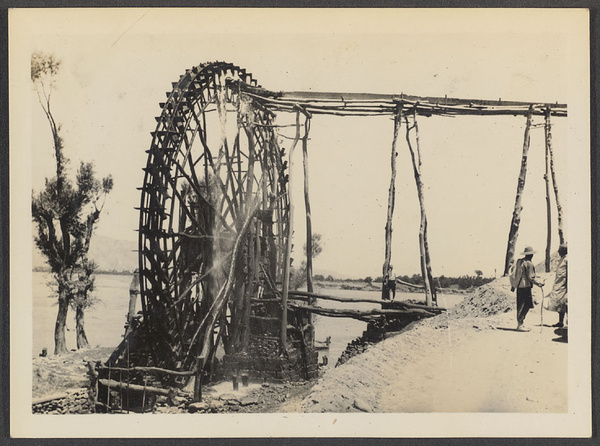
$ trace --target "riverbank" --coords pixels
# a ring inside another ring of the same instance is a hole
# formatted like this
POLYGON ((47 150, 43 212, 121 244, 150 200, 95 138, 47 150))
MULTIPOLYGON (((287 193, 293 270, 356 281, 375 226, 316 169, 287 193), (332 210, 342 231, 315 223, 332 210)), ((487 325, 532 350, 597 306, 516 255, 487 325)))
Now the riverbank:
MULTIPOLYGON (((336 368, 323 369, 318 381, 282 384, 251 383, 249 387, 233 390, 231 382, 223 382, 204 387, 202 404, 191 405, 191 395, 183 394, 174 401, 161 401, 154 409, 159 413, 245 413, 344 412, 565 412, 567 408, 567 346, 565 332, 547 326, 556 322, 556 313, 545 312, 545 326, 540 326, 540 304, 531 310, 526 321, 532 331, 522 333, 515 331, 514 293, 510 292, 508 281, 505 277, 480 288, 442 315, 415 323, 402 332, 370 346, 362 353, 336 368)), ((85 413, 80 390, 87 385, 86 361, 105 361, 113 348, 97 348, 33 360, 33 399, 63 392, 67 394, 66 403, 58 406, 49 413, 85 413)), ((541 303, 541 295, 538 288, 534 293, 534 299, 541 303)))

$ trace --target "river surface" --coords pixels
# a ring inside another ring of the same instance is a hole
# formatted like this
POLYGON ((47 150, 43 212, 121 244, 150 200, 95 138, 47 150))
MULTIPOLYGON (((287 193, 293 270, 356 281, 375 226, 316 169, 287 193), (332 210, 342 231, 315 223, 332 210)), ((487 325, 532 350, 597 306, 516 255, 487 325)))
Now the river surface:
MULTIPOLYGON (((91 347, 116 347, 122 339, 128 306, 129 294, 129 287, 132 277, 127 275, 112 275, 98 274, 96 278, 94 295, 97 302, 85 312, 85 329, 91 347)), ((33 356, 37 356, 45 346, 52 354, 54 346, 54 326, 58 309, 52 283, 51 273, 33 272, 33 356)), ((337 359, 345 349, 348 343, 361 336, 366 327, 365 322, 347 318, 336 318, 314 315, 315 337, 317 341, 324 341, 328 335, 332 337, 329 351, 320 351, 320 357, 327 354, 329 367, 334 367, 337 359)), ((328 295, 357 299, 378 299, 381 291, 347 290, 315 287, 315 292, 328 295)), ((367 310, 381 307, 377 304, 365 303, 346 303, 331 301, 317 300, 317 305, 327 308, 367 310)), ((67 322, 67 348, 76 349, 74 312, 70 310, 67 322)), ((438 295, 439 306, 448 308, 461 300, 465 296, 459 295, 438 295)), ((396 300, 418 299, 421 295, 410 293, 396 293, 396 300)))

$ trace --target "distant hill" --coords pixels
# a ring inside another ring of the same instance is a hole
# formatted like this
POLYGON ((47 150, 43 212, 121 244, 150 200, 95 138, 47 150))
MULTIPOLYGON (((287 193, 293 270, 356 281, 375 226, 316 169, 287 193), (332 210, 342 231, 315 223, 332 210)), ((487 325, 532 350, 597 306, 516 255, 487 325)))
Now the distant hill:
MULTIPOLYGON (((118 272, 125 271, 132 271, 138 267, 138 261, 137 252, 133 252, 137 249, 137 241, 118 240, 108 237, 96 235, 92 238, 90 248, 89 257, 98 264, 99 271, 109 271, 113 270, 118 272)), ((47 267, 44 257, 34 245, 33 260, 33 268, 36 269, 47 267)))
MULTIPOLYGON (((118 272, 125 271, 132 271, 138 267, 137 247, 137 241, 123 240, 119 240, 108 237, 97 235, 93 235, 90 247, 90 258, 97 263, 100 271, 109 271, 114 270, 118 272)), ((33 260, 33 269, 39 269, 48 268, 45 259, 38 249, 34 245, 33 260)), ((330 275, 337 279, 345 279, 349 277, 346 274, 336 271, 325 269, 315 268, 314 274, 319 274, 326 277, 330 275)))

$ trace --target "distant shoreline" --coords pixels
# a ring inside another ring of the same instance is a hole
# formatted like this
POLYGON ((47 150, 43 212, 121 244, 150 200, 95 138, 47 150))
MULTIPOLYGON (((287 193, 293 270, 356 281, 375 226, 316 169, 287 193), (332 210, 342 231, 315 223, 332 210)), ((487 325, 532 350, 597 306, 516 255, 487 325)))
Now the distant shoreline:
MULTIPOLYGON (((322 288, 349 290, 374 291, 380 291, 382 286, 381 282, 374 282, 366 283, 359 279, 335 279, 331 281, 315 281, 315 285, 322 288)), ((477 287, 473 287, 465 289, 460 289, 456 287, 440 289, 438 291, 445 294, 467 294, 477 287)), ((399 284, 397 284, 396 291, 400 293, 407 293, 422 294, 423 290, 399 284)), ((125 276, 134 274, 132 270, 113 271, 99 270, 94 274, 103 275, 120 275, 125 276)), ((50 268, 46 267, 36 267, 31 270, 35 272, 51 273, 50 268)))
MULTIPOLYGON (((102 270, 98 270, 94 273, 100 275, 131 275, 133 274, 133 270, 111 271, 102 270)), ((34 267, 33 269, 32 267, 32 272, 38 272, 51 273, 51 272, 50 268, 46 267, 34 267)))

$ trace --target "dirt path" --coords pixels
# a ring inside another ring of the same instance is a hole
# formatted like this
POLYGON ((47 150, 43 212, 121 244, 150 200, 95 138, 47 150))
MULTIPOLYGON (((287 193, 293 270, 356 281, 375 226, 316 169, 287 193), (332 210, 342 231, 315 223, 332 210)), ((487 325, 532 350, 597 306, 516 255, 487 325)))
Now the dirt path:
POLYGON ((381 393, 378 409, 383 412, 566 412, 567 408, 567 344, 552 341, 556 336, 553 329, 545 327, 541 330, 536 326, 529 334, 499 329, 515 326, 510 315, 487 321, 493 324, 497 322, 497 329, 487 329, 481 330, 463 325, 455 330, 453 323, 448 327, 446 336, 438 332, 440 354, 433 356, 416 355, 401 370, 397 369, 390 379, 390 391, 381 393))
MULTIPOLYGON (((490 307, 503 312, 497 315, 462 318, 454 312, 424 321, 413 329, 373 346, 363 354, 328 372, 302 403, 302 411, 313 412, 523 412, 567 412, 567 344, 552 327, 540 326, 540 305, 530 312, 526 321, 532 331, 524 333, 515 331, 515 312, 508 307, 514 299, 501 281, 483 289, 472 299, 470 308, 468 304, 458 311, 464 314, 486 314, 490 307)), ((551 324, 557 321, 556 313, 545 312, 545 324, 551 324)))

